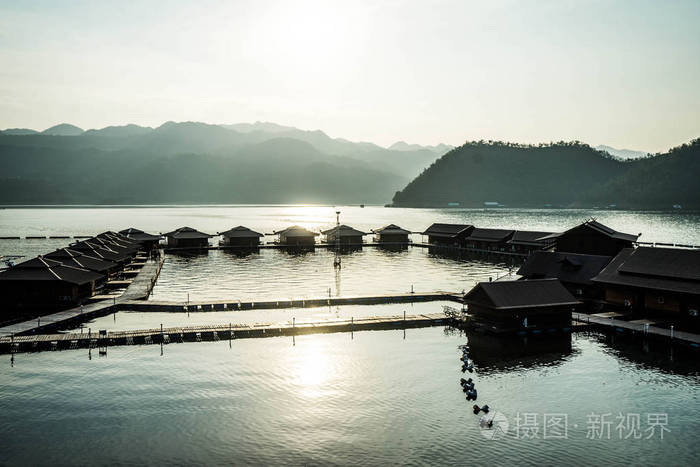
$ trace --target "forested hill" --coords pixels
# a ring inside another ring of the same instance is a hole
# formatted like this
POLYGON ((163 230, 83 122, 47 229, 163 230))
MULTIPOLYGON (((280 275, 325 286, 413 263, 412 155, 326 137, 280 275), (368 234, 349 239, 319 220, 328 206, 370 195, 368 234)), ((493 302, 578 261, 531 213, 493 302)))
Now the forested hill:
POLYGON ((515 207, 587 207, 615 205, 619 208, 670 209, 675 205, 695 209, 700 209, 700 138, 665 153, 629 161, 622 161, 580 142, 533 145, 522 145, 498 142, 469 142, 445 154, 394 196, 393 206, 436 207, 457 203, 461 206, 480 207, 485 202, 494 202, 515 207))

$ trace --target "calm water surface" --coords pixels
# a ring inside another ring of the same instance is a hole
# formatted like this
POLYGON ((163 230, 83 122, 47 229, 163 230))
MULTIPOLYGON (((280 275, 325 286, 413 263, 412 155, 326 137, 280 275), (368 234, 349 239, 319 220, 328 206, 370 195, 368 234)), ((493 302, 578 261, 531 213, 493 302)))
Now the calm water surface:
POLYGON ((487 403, 504 416, 509 425, 505 434, 487 440, 460 388, 460 346, 467 338, 435 328, 402 330, 302 336, 295 338, 274 338, 166 345, 145 346, 110 348, 105 358, 83 350, 17 355, 11 368, 8 355, 0 369, 0 443, 4 463, 21 465, 82 463, 115 464, 171 463, 181 465, 288 463, 337 464, 457 464, 568 463, 595 465, 615 463, 693 465, 697 459, 698 399, 700 392, 697 368, 667 348, 644 350, 637 343, 623 352, 597 335, 514 344, 471 337, 472 356, 478 369, 472 375, 479 392, 478 404, 487 403), (669 416, 663 441, 658 430, 650 439, 621 439, 613 423, 610 439, 587 439, 590 414, 640 414, 642 431, 648 428, 646 415, 659 412, 669 416), (556 413, 567 415, 567 439, 543 439, 543 416, 556 413), (540 435, 528 440, 516 426, 517 415, 534 414, 540 435))

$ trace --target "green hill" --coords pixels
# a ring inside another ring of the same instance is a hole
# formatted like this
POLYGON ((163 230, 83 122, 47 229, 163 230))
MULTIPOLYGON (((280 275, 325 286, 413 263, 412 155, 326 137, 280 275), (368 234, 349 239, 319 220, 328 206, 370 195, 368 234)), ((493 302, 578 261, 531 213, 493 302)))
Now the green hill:
POLYGON ((621 208, 670 209, 676 203, 688 208, 700 208, 700 139, 662 154, 630 161, 622 161, 579 142, 547 144, 534 146, 497 142, 470 142, 445 154, 393 197, 393 206, 445 206, 451 203, 458 203, 462 206, 482 207, 484 202, 497 202, 509 206, 540 207, 546 205, 568 207, 585 207, 615 205, 621 208))

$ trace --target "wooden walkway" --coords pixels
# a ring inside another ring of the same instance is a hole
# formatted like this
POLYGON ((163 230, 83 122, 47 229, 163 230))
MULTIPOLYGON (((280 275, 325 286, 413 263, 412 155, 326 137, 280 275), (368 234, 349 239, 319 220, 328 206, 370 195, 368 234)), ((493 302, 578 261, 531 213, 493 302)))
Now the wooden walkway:
POLYGON ((268 324, 233 324, 192 326, 108 332, 104 331, 81 333, 45 334, 26 336, 8 336, 0 337, 0 353, 13 353, 17 352, 85 348, 105 348, 111 346, 130 345, 165 344, 175 342, 189 342, 301 335, 306 334, 327 333, 416 328, 443 325, 449 321, 443 313, 419 315, 376 317, 346 320, 332 320, 316 322, 288 322, 268 324))
POLYGON ((654 321, 640 320, 627 321, 620 319, 621 314, 612 312, 588 315, 582 314, 574 314, 573 319, 574 321, 587 324, 593 328, 597 328, 609 331, 628 332, 639 335, 669 339, 689 344, 695 347, 700 347, 700 335, 693 333, 668 329, 662 327, 654 326, 654 321))
POLYGON ((292 308, 306 308, 328 306, 351 305, 367 305, 401 303, 412 303, 438 301, 449 301, 461 303, 462 298, 460 294, 449 292, 438 291, 430 293, 413 293, 386 295, 361 296, 323 297, 313 298, 259 301, 248 301, 226 300, 214 302, 189 302, 157 301, 153 300, 145 301, 131 300, 119 302, 119 308, 123 310, 147 312, 183 312, 224 311, 259 309, 292 308))

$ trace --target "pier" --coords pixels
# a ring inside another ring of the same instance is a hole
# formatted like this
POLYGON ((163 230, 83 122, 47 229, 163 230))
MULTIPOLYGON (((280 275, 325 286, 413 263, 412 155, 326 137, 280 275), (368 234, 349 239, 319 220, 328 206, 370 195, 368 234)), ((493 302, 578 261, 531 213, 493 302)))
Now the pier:
POLYGON ((262 324, 232 324, 161 328, 125 331, 107 331, 19 336, 0 336, 0 353, 11 353, 31 351, 60 350, 83 348, 100 348, 106 352, 106 347, 129 345, 167 344, 170 343, 229 340, 245 338, 256 338, 303 335, 310 334, 417 328, 444 325, 449 321, 443 313, 402 316, 374 317, 358 319, 332 320, 316 322, 298 322, 294 320, 290 322, 262 324))
POLYGON ((623 319, 624 315, 614 312, 603 312, 605 313, 587 314, 574 314, 572 322, 578 323, 577 329, 582 329, 581 325, 588 327, 586 328, 601 330, 605 332, 611 332, 626 333, 644 337, 655 338, 677 341, 677 342, 687 344, 693 347, 700 347, 700 335, 689 332, 675 330, 672 324, 668 328, 659 326, 660 322, 646 319, 631 320, 627 321, 623 319))

